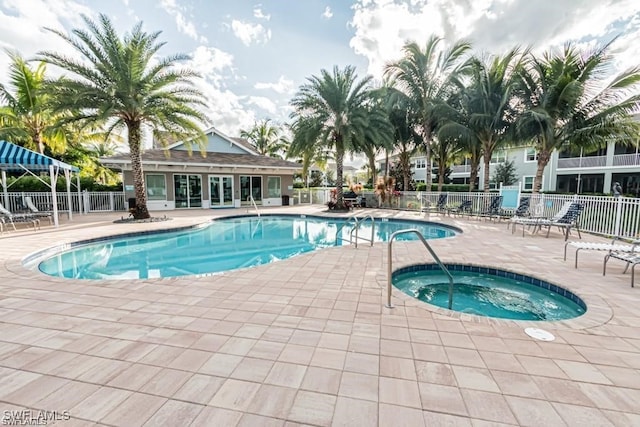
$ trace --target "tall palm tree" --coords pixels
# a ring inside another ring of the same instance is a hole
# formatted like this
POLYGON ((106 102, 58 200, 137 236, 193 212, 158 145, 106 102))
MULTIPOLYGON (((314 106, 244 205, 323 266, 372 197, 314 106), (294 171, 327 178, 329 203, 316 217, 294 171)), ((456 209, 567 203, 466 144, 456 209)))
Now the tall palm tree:
POLYGON ((12 61, 9 68, 9 86, 0 85, 0 102, 5 105, 0 107, 0 137, 44 154, 46 149, 52 154, 58 154, 64 151, 67 143, 65 131, 60 122, 61 115, 53 112, 48 102, 50 98, 42 91, 45 83, 46 64, 41 62, 34 69, 16 52, 6 51, 12 61))
POLYGON ((390 140, 392 133, 391 128, 383 108, 373 108, 378 104, 374 102, 368 86, 371 80, 371 76, 358 80, 354 67, 348 66, 342 70, 335 66, 332 72, 322 70, 320 76, 313 76, 307 79, 307 83, 301 86, 291 103, 295 110, 293 114, 295 135, 292 146, 293 151, 304 151, 297 144, 310 145, 317 144, 335 150, 336 168, 336 186, 337 208, 344 209, 343 192, 343 162, 345 153, 356 150, 368 139, 375 140, 390 140))
POLYGON ((91 126, 105 126, 108 134, 121 129, 126 131, 131 160, 136 200, 135 218, 149 218, 141 157, 143 128, 151 130, 156 141, 184 140, 191 142, 204 143, 205 137, 201 127, 207 120, 198 107, 205 106, 204 97, 193 85, 192 79, 198 75, 191 70, 177 67, 178 62, 189 57, 180 54, 162 58, 155 56, 165 43, 158 41, 160 32, 148 33, 143 31, 141 22, 135 25, 130 32, 120 38, 107 16, 101 14, 97 23, 83 15, 87 29, 75 29, 68 35, 56 30, 49 30, 70 44, 82 60, 77 60, 56 52, 44 52, 40 55, 43 60, 61 68, 68 74, 51 84, 51 93, 56 111, 65 111, 69 116, 67 120, 91 126))
POLYGON ((537 168, 532 192, 539 193, 544 169, 548 163, 552 152, 563 147, 596 145, 605 146, 610 141, 614 140, 619 143, 635 143, 640 129, 638 123, 632 118, 632 113, 637 112, 640 105, 638 86, 640 82, 640 68, 636 67, 620 73, 612 79, 606 72, 611 65, 613 57, 608 53, 610 43, 591 52, 582 52, 568 43, 561 52, 548 51, 539 58, 530 56, 527 66, 520 74, 520 99, 522 110, 517 120, 516 132, 523 140, 533 140, 537 153, 537 168))
POLYGON ((440 120, 438 105, 448 97, 451 91, 460 86, 460 77, 465 71, 468 62, 462 60, 471 47, 469 43, 462 41, 455 42, 450 48, 445 50, 441 48, 442 39, 436 36, 431 36, 423 48, 414 42, 407 43, 404 47, 404 57, 398 61, 388 65, 385 71, 393 86, 397 88, 400 94, 407 99, 410 110, 413 116, 412 120, 420 132, 426 157, 427 171, 427 190, 430 190, 431 178, 431 147, 436 127, 440 120))
POLYGON ((521 69, 523 56, 517 47, 502 56, 492 56, 484 60, 477 58, 471 59, 471 83, 465 88, 468 97, 466 101, 469 115, 469 125, 474 132, 482 147, 484 175, 484 191, 489 192, 490 163, 493 152, 512 138, 513 113, 513 101, 519 70, 521 69))
POLYGON ((243 130, 240 132, 240 136, 248 140, 255 147, 257 152, 260 154, 272 157, 280 157, 286 146, 281 135, 281 130, 276 126, 271 124, 269 119, 265 119, 255 123, 250 131, 243 130))

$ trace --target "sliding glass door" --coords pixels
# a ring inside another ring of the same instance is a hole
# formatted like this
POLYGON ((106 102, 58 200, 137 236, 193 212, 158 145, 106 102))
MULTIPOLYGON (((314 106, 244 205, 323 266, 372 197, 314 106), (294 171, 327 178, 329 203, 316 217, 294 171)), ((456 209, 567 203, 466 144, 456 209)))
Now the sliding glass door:
POLYGON ((210 204, 212 208, 221 207, 231 207, 233 204, 233 176, 209 176, 210 196, 210 204))
POLYGON ((240 176, 240 190, 241 200, 244 205, 249 201, 249 196, 253 196, 253 198, 257 204, 261 204, 262 198, 262 176, 240 176))
POLYGON ((174 182, 175 208, 187 208, 202 207, 202 190, 201 175, 196 175, 178 174, 173 176, 174 182))

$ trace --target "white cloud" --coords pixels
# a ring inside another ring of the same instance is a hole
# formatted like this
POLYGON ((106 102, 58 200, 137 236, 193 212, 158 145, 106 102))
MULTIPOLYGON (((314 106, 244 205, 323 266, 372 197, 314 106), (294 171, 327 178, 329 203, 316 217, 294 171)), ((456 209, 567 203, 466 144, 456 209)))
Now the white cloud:
POLYGON ((259 19, 270 20, 271 16, 270 14, 265 14, 262 10, 260 6, 260 5, 256 6, 255 5, 253 12, 255 18, 259 19))
POLYGON ((278 108, 276 104, 272 101, 266 97, 254 96, 249 96, 247 102, 248 106, 249 105, 255 106, 267 112, 272 115, 278 113, 278 108))
POLYGON ((201 43, 206 43, 208 42, 207 38, 199 34, 196 29, 195 24, 184 16, 182 7, 177 5, 175 0, 161 0, 160 5, 168 14, 175 17, 176 25, 180 32, 201 43))
POLYGON ((269 41, 271 37, 271 30, 267 29, 260 24, 254 24, 237 20, 232 20, 231 27, 235 36, 241 40, 244 45, 249 46, 253 43, 265 43, 269 41))
POLYGON ((457 1, 445 0, 416 0, 400 3, 389 0, 358 0, 352 8, 354 12, 350 25, 354 28, 355 34, 349 43, 356 53, 365 56, 369 62, 368 72, 379 78, 385 64, 400 57, 403 43, 409 40, 424 41, 432 34, 443 36, 448 42, 463 38, 472 41, 475 52, 501 53, 517 45, 532 46, 537 50, 543 50, 572 40, 584 43, 607 41, 614 35, 622 32, 620 26, 627 25, 624 44, 620 39, 620 46, 625 45, 631 49, 623 54, 627 59, 638 52, 630 41, 640 35, 637 22, 640 18, 640 3, 636 0, 584 0, 564 1, 494 0, 457 1))
POLYGON ((331 19, 333 16, 333 12, 332 12, 330 7, 328 6, 326 6, 324 12, 322 13, 322 17, 326 19, 331 19))
POLYGON ((266 89, 270 89, 278 93, 285 94, 290 94, 294 92, 294 81, 290 80, 283 76, 280 76, 277 82, 273 83, 257 82, 254 86, 255 89, 259 89, 261 90, 266 89))

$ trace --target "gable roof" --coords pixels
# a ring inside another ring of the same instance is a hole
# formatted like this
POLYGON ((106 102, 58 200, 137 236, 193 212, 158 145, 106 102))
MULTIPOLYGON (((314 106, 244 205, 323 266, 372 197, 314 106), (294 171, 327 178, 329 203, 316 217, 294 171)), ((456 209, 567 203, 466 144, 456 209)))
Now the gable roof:
MULTIPOLYGON (((187 151, 181 150, 166 150, 154 149, 152 150, 146 150, 142 155, 143 164, 174 165, 191 165, 229 167, 254 168, 259 167, 277 169, 291 169, 296 170, 301 168, 300 164, 272 157, 251 154, 219 153, 207 152, 202 155, 202 153, 195 151, 190 155, 187 151)), ((100 159, 103 164, 130 164, 131 160, 128 154, 122 154, 100 159)))
MULTIPOLYGON (((230 137, 226 135, 214 127, 212 127, 204 131, 205 135, 217 135, 224 140, 228 141, 231 144, 236 146, 249 154, 257 155, 260 154, 256 151, 254 146, 245 139, 239 138, 230 137)), ((167 146, 167 150, 177 151, 173 149, 186 144, 182 141, 167 146)), ((198 147, 194 147, 194 151, 196 151, 198 147)))
POLYGON ((17 170, 48 171, 50 166, 65 170, 69 170, 75 172, 80 171, 77 167, 52 158, 9 142, 1 140, 0 143, 0 169, 5 170, 17 170))

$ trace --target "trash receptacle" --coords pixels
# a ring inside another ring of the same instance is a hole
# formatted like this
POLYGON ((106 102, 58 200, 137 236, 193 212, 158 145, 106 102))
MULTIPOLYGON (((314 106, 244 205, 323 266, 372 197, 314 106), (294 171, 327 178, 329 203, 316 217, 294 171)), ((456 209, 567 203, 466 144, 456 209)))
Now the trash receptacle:
POLYGON ((288 195, 282 195, 282 205, 285 206, 289 206, 290 196, 288 195))
POLYGON ((128 198, 128 209, 131 210, 136 208, 136 199, 134 198, 128 198))

